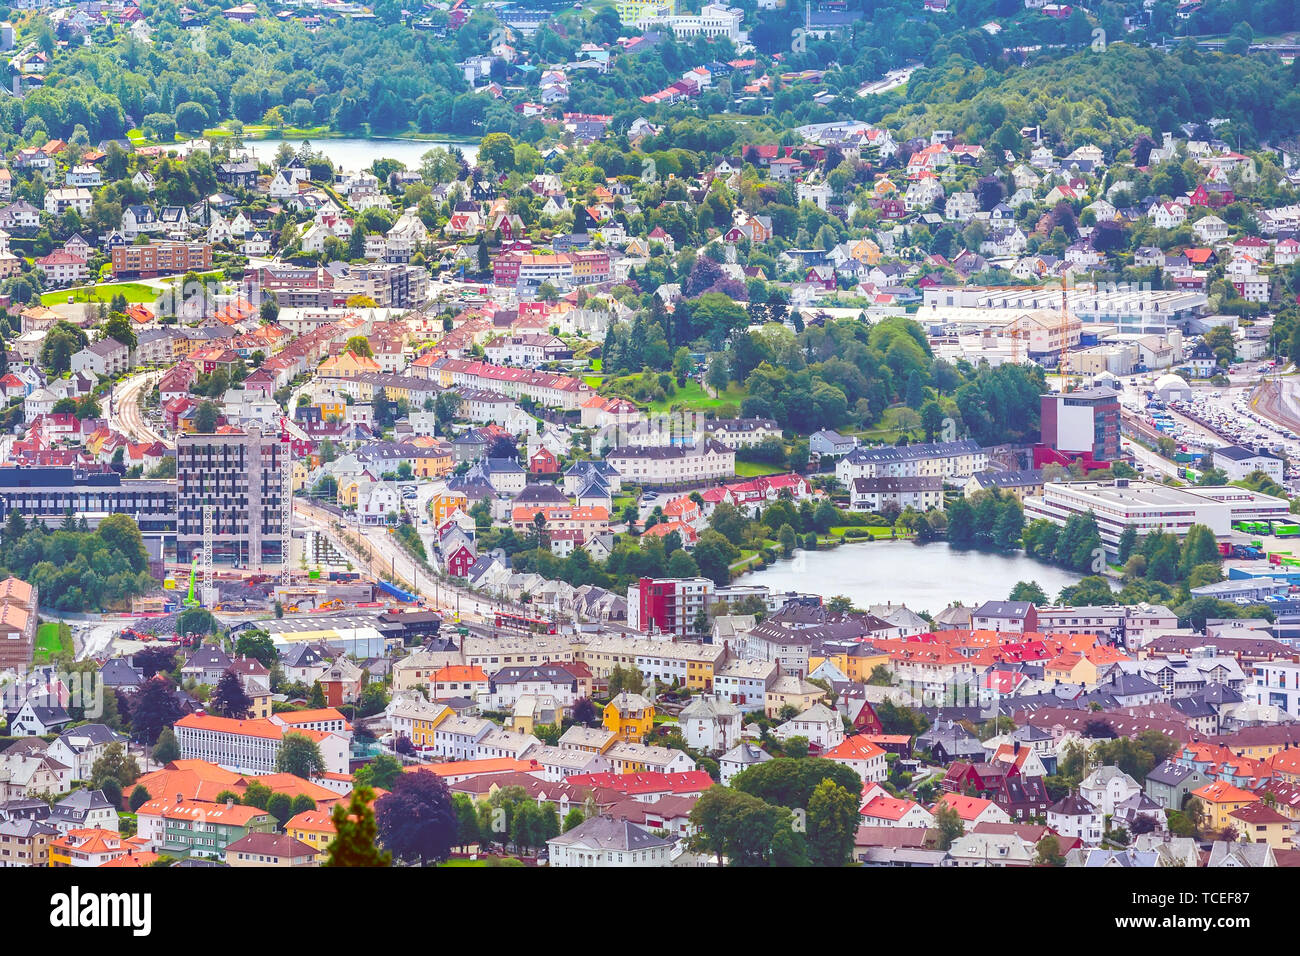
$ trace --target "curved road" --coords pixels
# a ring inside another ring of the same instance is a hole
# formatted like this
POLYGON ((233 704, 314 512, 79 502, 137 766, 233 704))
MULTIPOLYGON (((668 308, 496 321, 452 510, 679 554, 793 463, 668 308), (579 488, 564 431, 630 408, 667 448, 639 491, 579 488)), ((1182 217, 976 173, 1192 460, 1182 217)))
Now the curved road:
POLYGON ((149 424, 141 410, 139 402, 142 393, 148 388, 152 388, 155 377, 161 374, 157 372, 145 372, 123 380, 114 390, 113 411, 110 415, 110 423, 127 436, 138 443, 149 443, 158 442, 173 448, 173 443, 149 424))

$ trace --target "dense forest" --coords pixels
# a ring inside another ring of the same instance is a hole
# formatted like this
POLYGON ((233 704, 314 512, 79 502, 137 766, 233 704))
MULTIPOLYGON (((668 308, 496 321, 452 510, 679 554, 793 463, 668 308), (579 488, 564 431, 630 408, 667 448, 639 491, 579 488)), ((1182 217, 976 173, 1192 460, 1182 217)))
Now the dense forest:
MULTIPOLYGON (((1140 44, 1174 37, 1173 3, 1162 0, 1153 7, 1151 28, 1126 34, 1121 3, 1095 3, 1090 20, 1080 5, 1066 21, 1023 9, 1019 0, 967 0, 946 16, 924 15, 912 0, 862 0, 849 8, 863 17, 832 36, 794 41, 804 5, 792 3, 751 20, 761 71, 779 53, 781 70, 825 70, 814 82, 774 83, 769 96, 749 97, 738 107, 746 122, 712 124, 729 143, 710 144, 714 150, 771 136, 773 131, 844 116, 901 126, 908 134, 943 127, 980 141, 1004 126, 1042 125, 1068 142, 1087 140, 1118 149, 1143 129, 1165 131, 1182 122, 1227 118, 1231 137, 1245 146, 1294 132, 1300 123, 1299 67, 1285 67, 1275 55, 1245 55, 1254 36, 1298 26, 1295 3, 1206 2, 1187 31, 1233 31, 1221 52, 1198 52, 1188 42, 1169 53, 1140 44), (854 96, 859 85, 913 61, 923 65, 904 90, 875 97, 854 96), (829 103, 814 103, 812 92, 838 93, 829 103), (982 29, 996 19, 1000 33, 982 29)), ((248 25, 224 19, 219 5, 193 5, 196 15, 185 23, 176 0, 154 0, 142 4, 154 33, 146 44, 121 28, 96 27, 90 44, 58 49, 59 36, 44 21, 25 21, 54 62, 43 84, 24 97, 0 99, 0 143, 7 147, 40 133, 70 139, 80 128, 93 141, 122 136, 133 127, 188 134, 228 121, 294 128, 324 127, 355 134, 508 132, 534 143, 544 135, 540 120, 514 112, 514 100, 534 96, 542 66, 574 60, 585 42, 606 45, 637 30, 621 25, 611 7, 591 15, 567 9, 520 46, 517 63, 494 62, 491 77, 520 91, 501 99, 471 91, 457 62, 487 51, 500 24, 483 11, 446 36, 412 26, 414 18, 395 3, 376 4, 376 22, 330 21, 315 29, 269 16, 248 25)), ((622 130, 639 114, 666 124, 737 110, 729 77, 690 103, 649 107, 637 98, 663 87, 694 65, 736 57, 730 41, 698 38, 688 41, 661 40, 649 53, 615 56, 608 74, 575 80, 566 109, 611 114, 622 130)))
POLYGON ((88 530, 84 516, 78 521, 70 512, 56 531, 37 520, 30 527, 19 512, 11 511, 0 535, 0 564, 6 572, 27 581, 39 589, 41 605, 59 610, 94 612, 126 608, 130 598, 151 591, 158 584, 148 574, 148 555, 137 525, 126 515, 111 515, 103 519, 94 531, 88 530))

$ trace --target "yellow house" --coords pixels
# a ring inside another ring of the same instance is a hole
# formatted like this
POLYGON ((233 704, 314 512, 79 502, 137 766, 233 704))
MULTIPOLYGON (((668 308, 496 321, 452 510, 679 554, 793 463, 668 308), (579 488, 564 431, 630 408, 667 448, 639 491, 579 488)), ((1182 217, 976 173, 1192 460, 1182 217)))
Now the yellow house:
POLYGON ((1284 849, 1288 850, 1292 849, 1292 821, 1261 800, 1247 805, 1227 815, 1230 821, 1236 829, 1242 842, 1266 843, 1274 850, 1284 849))
POLYGON ((1229 826, 1236 826, 1238 822, 1230 815, 1246 806, 1260 801, 1260 797, 1251 792, 1222 781, 1214 781, 1191 792, 1201 803, 1205 810, 1205 825, 1211 830, 1221 830, 1229 826))
POLYGON ((346 403, 341 401, 322 401, 315 404, 320 409, 322 420, 329 421, 332 417, 342 422, 346 414, 346 403))
POLYGON ((328 846, 332 843, 336 833, 330 812, 319 810, 308 810, 300 813, 289 819, 285 825, 285 832, 291 837, 317 850, 316 860, 319 864, 324 862, 328 846))
POLYGON ((865 683, 869 678, 874 668, 880 665, 888 668, 890 659, 888 653, 878 652, 873 654, 858 656, 847 654, 835 654, 824 657, 809 656, 809 673, 813 672, 823 663, 827 661, 843 673, 851 681, 857 683, 865 683))
POLYGON ((349 350, 327 358, 321 365, 318 371, 321 376, 353 378, 365 373, 382 371, 381 367, 374 359, 364 356, 359 356, 349 350))
POLYGON ((451 708, 445 707, 435 715, 427 717, 418 717, 413 720, 411 735, 412 743, 417 747, 434 746, 435 729, 445 720, 455 713, 451 708))
POLYGON ((358 503, 358 495, 361 479, 356 477, 346 477, 338 480, 337 501, 338 507, 356 507, 358 503))
POLYGON ((1085 656, 1077 653, 1066 653, 1044 665, 1044 680, 1049 682, 1055 680, 1067 683, 1097 684, 1097 666, 1085 656))
POLYGON ((882 258, 882 252, 878 245, 871 240, 866 238, 849 242, 849 253, 854 259, 867 265, 873 266, 879 264, 882 258))
POLYGON ((765 714, 771 718, 777 718, 783 708, 788 705, 800 713, 804 712, 816 703, 825 699, 825 691, 819 686, 792 675, 782 675, 767 690, 765 697, 765 714))
POLYGON ((433 496, 430 500, 430 506, 432 519, 435 525, 440 524, 457 511, 469 512, 469 502, 467 496, 457 492, 444 491, 433 496))
POLYGON ((642 695, 623 692, 616 696, 606 706, 603 713, 603 726, 624 740, 631 742, 638 742, 652 730, 655 711, 654 705, 642 695))
POLYGON ((423 448, 412 457, 413 474, 419 477, 440 477, 449 473, 453 470, 453 457, 449 445, 437 445, 423 448))
POLYGON ((292 487, 295 493, 304 489, 307 485, 308 472, 307 463, 304 459, 297 459, 292 462, 292 487))

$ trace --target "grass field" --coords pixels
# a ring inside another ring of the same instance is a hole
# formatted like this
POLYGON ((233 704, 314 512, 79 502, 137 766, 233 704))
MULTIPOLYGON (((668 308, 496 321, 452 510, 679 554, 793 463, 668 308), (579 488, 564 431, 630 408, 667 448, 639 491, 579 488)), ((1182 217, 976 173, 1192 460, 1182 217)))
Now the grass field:
POLYGON ((779 466, 770 464, 736 461, 735 470, 737 476, 743 478, 750 478, 784 473, 785 469, 779 466))
POLYGON ((908 534, 900 529, 895 535, 892 528, 887 526, 882 527, 872 526, 861 527, 849 526, 834 526, 829 529, 829 534, 836 537, 843 536, 847 531, 867 532, 871 538, 878 538, 904 537, 908 534))
POLYGON ((74 649, 70 627, 64 622, 48 622, 39 626, 36 636, 34 650, 34 663, 48 663, 54 654, 63 653, 72 654, 74 649))
POLYGON ((70 295, 75 303, 109 303, 115 295, 120 294, 124 296, 129 304, 152 303, 160 296, 160 290, 144 284, 131 282, 111 283, 45 293, 41 298, 42 304, 48 306, 67 303, 70 295))
POLYGON ((725 404, 739 405, 748 394, 742 386, 732 385, 717 397, 710 397, 699 383, 689 379, 686 385, 677 389, 675 394, 660 402, 654 402, 649 405, 650 411, 656 413, 664 413, 678 407, 690 411, 698 411, 713 410, 725 404))

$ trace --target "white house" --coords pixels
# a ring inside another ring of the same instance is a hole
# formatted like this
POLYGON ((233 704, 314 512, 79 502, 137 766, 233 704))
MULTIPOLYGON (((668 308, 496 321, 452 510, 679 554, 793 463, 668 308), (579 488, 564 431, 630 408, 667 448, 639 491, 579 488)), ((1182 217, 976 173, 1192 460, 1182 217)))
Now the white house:
POLYGON ((811 745, 815 745, 823 751, 836 747, 845 739, 842 717, 822 703, 816 703, 802 713, 778 726, 774 732, 777 737, 783 741, 797 736, 806 738, 811 745))
POLYGON ((688 745, 694 749, 704 751, 725 751, 739 741, 741 726, 741 709, 722 697, 702 695, 694 698, 679 714, 679 726, 688 745))
POLYGON ((1070 794, 1047 809, 1046 816, 1047 825, 1063 837, 1076 838, 1086 843, 1095 844, 1101 841, 1104 830, 1104 822, 1101 810, 1076 792, 1070 794))
POLYGON ((660 867, 671 865, 670 854, 676 840, 658 835, 626 820, 615 820, 611 815, 594 816, 570 831, 548 841, 549 866, 556 867, 660 867))

